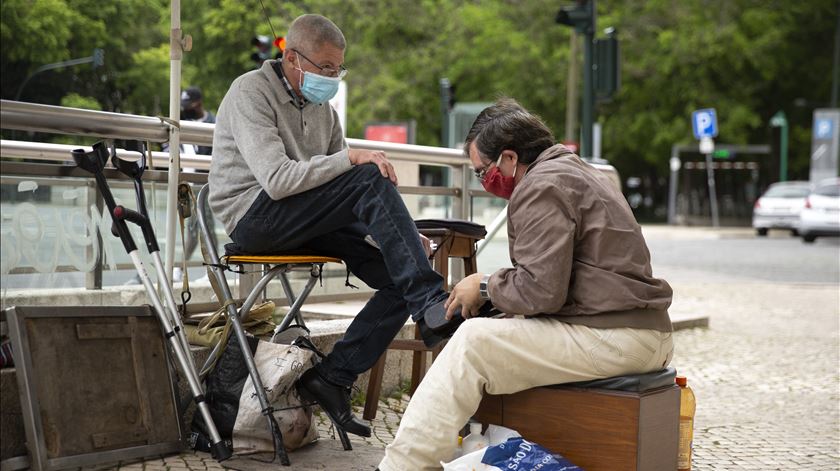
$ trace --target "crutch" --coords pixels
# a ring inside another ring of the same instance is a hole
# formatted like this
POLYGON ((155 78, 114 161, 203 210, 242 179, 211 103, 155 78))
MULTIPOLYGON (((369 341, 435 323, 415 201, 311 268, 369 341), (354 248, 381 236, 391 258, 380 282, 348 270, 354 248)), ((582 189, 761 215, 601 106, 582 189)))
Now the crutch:
POLYGON ((119 214, 118 216, 136 224, 140 227, 159 280, 162 280, 164 297, 173 321, 174 329, 185 352, 189 352, 190 348, 185 329, 179 313, 169 281, 160 258, 159 249, 156 238, 147 209, 142 177, 146 167, 146 147, 141 142, 141 157, 136 161, 130 161, 119 158, 116 152, 112 152, 111 162, 119 171, 133 180, 139 217, 132 211, 120 205, 116 206, 114 211, 119 214))
MULTIPOLYGON (((162 282, 171 297, 171 288, 161 265, 157 243, 148 217, 134 211, 116 205, 103 171, 110 155, 104 143, 100 142, 93 145, 93 151, 87 152, 83 149, 76 149, 71 152, 77 166, 93 174, 99 189, 113 219, 112 233, 120 238, 140 277, 148 296, 152 303, 166 337, 188 382, 195 402, 206 423, 211 439, 211 455, 218 461, 224 461, 232 456, 232 451, 221 438, 211 416, 195 367, 190 357, 189 349, 185 347, 185 340, 178 340, 183 336, 176 310, 169 314, 163 306, 138 254, 137 248, 127 226, 126 220, 141 227, 145 241, 162 282), (175 318, 176 327, 172 327, 175 318)), ((138 204, 142 195, 138 194, 138 204)), ((145 203, 140 207, 145 209, 145 203)))
MULTIPOLYGON (((226 303, 227 314, 232 326, 237 343, 238 342, 261 408, 261 413, 266 417, 274 442, 275 452, 283 465, 290 466, 290 461, 286 452, 281 429, 274 416, 274 409, 269 401, 243 328, 236 307, 233 303, 226 303)), ((197 210, 192 213, 197 216, 207 255, 210 259, 210 267, 223 297, 220 302, 233 299, 232 295, 221 265, 216 248, 207 228, 204 211, 197 210)), ((227 340, 223 337, 211 353, 202 371, 209 369, 209 365, 214 357, 223 346, 222 342, 227 340)), ((206 200, 208 191, 206 186, 199 194, 199 199, 206 200)), ((205 205, 205 201, 201 201, 198 205, 202 209, 205 205)))
MULTIPOLYGON (((169 284, 159 256, 159 251, 146 206, 144 190, 142 182, 142 175, 145 169, 145 153, 136 161, 129 161, 119 158, 115 151, 110 159, 116 168, 134 181, 139 216, 133 215, 134 219, 138 220, 154 262, 159 279, 166 280, 164 294, 169 309, 174 315, 176 330, 187 351, 189 348, 184 329, 171 288, 169 284)), ((260 402, 262 413, 269 418, 269 429, 272 434, 279 458, 284 465, 290 465, 283 441, 282 433, 273 415, 274 409, 269 403, 252 355, 238 316, 234 316, 231 321, 248 368, 260 402)), ((126 214, 127 220, 134 212, 121 206, 116 206, 115 213, 126 214)), ((201 376, 196 374, 200 381, 201 376)))

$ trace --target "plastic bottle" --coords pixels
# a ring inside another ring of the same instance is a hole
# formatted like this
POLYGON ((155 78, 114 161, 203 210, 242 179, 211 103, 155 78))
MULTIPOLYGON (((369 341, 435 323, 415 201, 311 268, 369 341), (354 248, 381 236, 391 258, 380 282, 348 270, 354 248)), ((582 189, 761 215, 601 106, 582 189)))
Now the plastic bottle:
POLYGON ((678 471, 691 471, 691 462, 693 431, 693 424, 696 407, 696 403, 694 393, 688 385, 686 377, 682 376, 676 376, 676 383, 680 388, 680 407, 679 430, 678 471))
POLYGON ((457 438, 457 446, 453 455, 452 460, 459 458, 463 455, 463 437, 459 435, 457 438))
POLYGON ((463 438, 462 445, 462 451, 463 455, 479 450, 488 446, 489 444, 488 439, 482 433, 482 423, 471 422, 469 428, 470 432, 467 436, 463 438))

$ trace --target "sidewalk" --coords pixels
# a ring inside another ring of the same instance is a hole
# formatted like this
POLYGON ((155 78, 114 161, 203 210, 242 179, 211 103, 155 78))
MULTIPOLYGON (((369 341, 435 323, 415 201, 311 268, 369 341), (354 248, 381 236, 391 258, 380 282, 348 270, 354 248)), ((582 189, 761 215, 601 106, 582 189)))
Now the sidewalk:
MULTIPOLYGON (((734 285, 723 283, 688 283, 674 285, 676 295, 673 308, 675 314, 710 315, 710 327, 678 330, 675 334, 676 352, 672 365, 687 377, 699 401, 695 423, 693 471, 732 470, 836 470, 840 464, 840 449, 838 445, 838 406, 840 399, 838 368, 838 293, 835 286, 759 283, 734 285)), ((317 415, 321 440, 313 446, 290 454, 294 470, 373 470, 381 457, 384 446, 392 440, 408 398, 404 396, 380 405, 378 417, 372 423, 374 434, 369 440, 350 435, 355 449, 351 452, 343 452, 339 442, 332 439, 329 423, 323 415, 317 415)), ((178 456, 121 465, 118 470, 207 470, 224 468, 256 471, 281 469, 277 463, 267 464, 250 459, 235 458, 220 465, 205 454, 186 452, 178 456)))

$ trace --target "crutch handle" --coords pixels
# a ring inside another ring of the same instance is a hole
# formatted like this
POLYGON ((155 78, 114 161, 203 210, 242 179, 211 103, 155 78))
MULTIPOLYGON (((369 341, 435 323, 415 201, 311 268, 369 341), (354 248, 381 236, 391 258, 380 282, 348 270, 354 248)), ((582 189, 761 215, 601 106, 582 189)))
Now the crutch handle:
MULTIPOLYGON (((109 156, 108 150, 102 142, 94 144, 92 152, 87 152, 83 149, 75 149, 71 152, 74 160, 77 166, 93 174, 99 190, 110 212, 112 213, 116 205, 112 194, 103 173, 104 168, 109 156)), ((132 238, 124 221, 114 219, 114 223, 112 226, 112 233, 120 238, 127 252, 130 253, 137 248, 132 238)))
POLYGON ((150 253, 159 251, 159 249, 155 235, 148 218, 136 211, 126 208, 121 205, 117 205, 113 211, 113 218, 116 224, 117 221, 129 221, 139 226, 142 230, 148 249, 150 253))

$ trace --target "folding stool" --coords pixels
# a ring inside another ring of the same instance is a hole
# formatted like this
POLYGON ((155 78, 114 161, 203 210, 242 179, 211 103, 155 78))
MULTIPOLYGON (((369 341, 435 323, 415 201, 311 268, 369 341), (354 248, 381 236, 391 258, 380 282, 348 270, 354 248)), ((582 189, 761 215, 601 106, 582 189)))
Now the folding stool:
MULTIPOLYGON (((275 333, 281 332, 296 320, 299 325, 306 326, 300 310, 316 283, 320 280, 324 263, 342 263, 341 259, 327 256, 303 254, 287 255, 260 255, 256 254, 240 255, 227 255, 219 257, 215 247, 207 243, 207 255, 211 264, 224 268, 234 265, 238 265, 243 268, 246 266, 263 265, 264 273, 256 284, 250 291, 239 310, 239 315, 241 322, 247 320, 250 310, 259 299, 269 282, 279 277, 280 281, 289 303, 289 311, 275 329, 275 333), (296 296, 287 275, 292 270, 309 270, 310 276, 300 294, 296 296)), ((205 240, 207 239, 208 231, 207 225, 203 218, 204 214, 212 214, 208 206, 209 184, 200 189, 197 199, 197 211, 199 218, 199 227, 205 240)), ((220 303, 234 302, 229 290, 223 290, 222 296, 227 299, 219 299, 220 303)), ((223 270, 219 270, 222 280, 226 283, 223 270)))
MULTIPOLYGON (((215 281, 214 290, 219 298, 219 302, 243 322, 247 320, 250 310, 258 300, 270 281, 279 277, 290 306, 289 310, 275 329, 273 339, 287 328, 296 320, 298 325, 305 327, 305 323, 300 310, 315 285, 321 278, 324 263, 342 263, 342 259, 317 255, 261 255, 257 254, 239 255, 226 255, 220 258, 210 236, 204 215, 213 215, 208 206, 209 183, 200 190, 197 198, 196 209, 200 229, 204 243, 205 258, 209 260, 215 279, 211 278, 211 283, 215 281), (255 286, 251 289, 236 314, 235 307, 231 307, 235 302, 223 271, 231 265, 238 265, 243 268, 250 265, 262 266, 264 273, 255 286), (286 274, 292 270, 309 270, 310 277, 300 294, 296 295, 286 274)), ((223 347, 223 342, 219 342, 211 353, 200 374, 205 375, 212 366, 216 357, 223 347)), ((345 450, 353 449, 345 431, 335 428, 345 450)), ((258 375, 246 359, 252 380, 259 382, 258 375)), ((236 332, 241 345, 246 349, 244 337, 241 332, 236 332)), ((259 390, 264 386, 255 384, 255 389, 259 390)))

